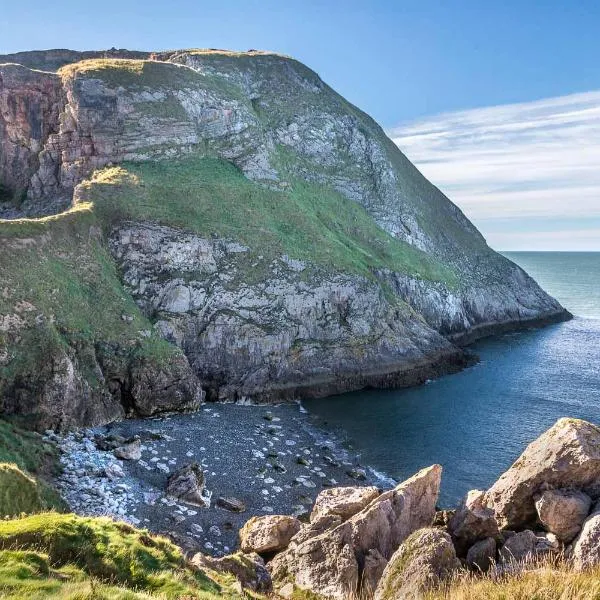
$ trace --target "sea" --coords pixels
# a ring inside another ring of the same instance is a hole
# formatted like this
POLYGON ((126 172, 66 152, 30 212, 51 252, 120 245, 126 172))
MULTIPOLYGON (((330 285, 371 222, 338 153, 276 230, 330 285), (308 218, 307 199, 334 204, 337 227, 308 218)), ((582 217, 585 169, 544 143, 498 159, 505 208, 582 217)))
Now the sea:
POLYGON ((522 267, 546 290, 574 315, 573 320, 539 329, 532 329, 484 339, 469 347, 481 358, 477 364, 457 374, 446 376, 417 387, 398 390, 369 390, 302 402, 317 427, 331 430, 343 445, 383 479, 404 480, 421 468, 437 462, 444 467, 439 506, 453 507, 469 489, 487 489, 514 461, 526 446, 561 417, 576 417, 600 424, 600 253, 570 252, 505 252, 506 256, 522 267))

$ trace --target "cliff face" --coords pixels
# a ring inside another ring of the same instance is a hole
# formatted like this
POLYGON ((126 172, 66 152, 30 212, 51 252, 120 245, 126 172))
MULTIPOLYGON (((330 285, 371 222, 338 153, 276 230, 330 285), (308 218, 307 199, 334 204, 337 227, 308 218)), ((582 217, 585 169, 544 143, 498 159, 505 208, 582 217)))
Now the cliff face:
MULTIPOLYGON (((184 51, 149 55, 112 51, 111 57, 100 59, 66 51, 12 55, 0 67, 0 212, 0 233, 15 245, 39 247, 42 234, 60 238, 65 219, 73 223, 83 251, 106 270, 116 295, 103 307, 115 345, 126 348, 118 370, 131 372, 131 348, 142 344, 167 375, 173 360, 187 362, 212 397, 270 399, 337 392, 372 385, 407 385, 465 363, 461 351, 448 340, 467 340, 503 327, 563 318, 566 312, 517 266, 492 251, 463 213, 421 175, 370 118, 335 93, 316 74, 292 59, 258 52, 184 51), (144 322, 137 334, 112 322, 144 322), (128 315, 121 314, 116 297, 131 300, 128 315), (22 65, 60 68, 58 73, 35 71, 22 65), (147 349, 168 340, 166 355, 147 349), (44 220, 16 219, 55 215, 44 220)), ((16 314, 24 323, 5 339, 5 398, 18 397, 20 372, 14 358, 25 352, 21 332, 38 325, 18 315, 19 303, 30 302, 37 319, 49 320, 75 362, 82 359, 76 342, 82 322, 62 313, 58 297, 69 289, 59 277, 56 305, 32 301, 38 290, 13 289, 20 251, 0 263, 0 281, 6 290, 0 307, 14 325, 16 314)), ((144 402, 136 398, 131 376, 116 376, 119 385, 109 386, 101 363, 98 390, 120 406, 139 411, 144 402)), ((171 393, 188 407, 195 403, 188 374, 167 389, 158 408, 168 408, 171 393)), ((99 322, 88 342, 97 349, 107 340, 107 324, 99 322)), ((65 262, 58 240, 43 260, 65 262)), ((78 287, 87 274, 81 265, 71 265, 78 287)), ((33 285, 39 289, 48 275, 44 270, 33 285)), ((94 306, 88 287, 84 286, 87 304, 94 306)))

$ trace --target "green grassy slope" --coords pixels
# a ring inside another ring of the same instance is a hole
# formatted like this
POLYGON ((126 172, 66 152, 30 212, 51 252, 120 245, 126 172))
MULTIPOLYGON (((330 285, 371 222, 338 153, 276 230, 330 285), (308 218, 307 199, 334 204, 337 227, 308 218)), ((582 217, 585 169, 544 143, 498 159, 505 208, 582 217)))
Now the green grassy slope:
POLYGON ((106 519, 45 513, 0 523, 0 598, 54 598, 64 600, 68 598, 118 599, 155 597, 169 599, 183 598, 209 600, 215 598, 241 598, 232 588, 230 578, 219 581, 209 578, 204 572, 190 568, 178 548, 165 539, 154 536, 123 523, 117 523, 106 519))
POLYGON ((183 160, 127 164, 97 172, 91 181, 83 184, 83 196, 94 204, 94 209, 104 223, 132 220, 156 222, 188 230, 206 236, 215 235, 247 244, 256 253, 274 257, 284 254, 328 268, 370 277, 373 269, 388 268, 432 280, 453 281, 453 272, 412 246, 389 235, 380 228, 359 204, 349 201, 327 187, 296 180, 286 191, 272 190, 251 182, 234 166, 219 159, 191 157, 183 160))

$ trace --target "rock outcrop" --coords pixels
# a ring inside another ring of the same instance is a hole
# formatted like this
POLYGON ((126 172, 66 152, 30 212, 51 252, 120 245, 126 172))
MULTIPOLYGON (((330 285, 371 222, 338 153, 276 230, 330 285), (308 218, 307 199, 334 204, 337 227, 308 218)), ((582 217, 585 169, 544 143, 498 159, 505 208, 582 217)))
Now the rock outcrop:
POLYGON ((535 520, 536 514, 535 498, 538 493, 550 488, 573 488, 584 492, 595 500, 600 493, 600 428, 588 422, 576 419, 562 418, 551 428, 528 446, 517 460, 486 493, 486 503, 493 509, 500 524, 505 529, 521 529, 535 520))
POLYGON ((375 593, 374 600, 393 600, 401 598, 408 600, 420 600, 426 592, 437 587, 444 581, 451 577, 454 572, 460 568, 460 562, 456 556, 455 550, 449 535, 441 530, 427 528, 416 531, 401 545, 391 558, 382 576, 375 593))
POLYGON ((278 555, 267 565, 275 582, 283 582, 291 578, 297 586, 328 597, 343 599, 357 592, 365 566, 369 567, 364 577, 372 589, 376 585, 375 579, 382 561, 389 559, 403 541, 413 532, 432 523, 440 485, 441 466, 435 465, 421 471, 395 488, 378 496, 362 510, 339 525, 301 543, 292 545, 285 551, 278 555))
POLYGON ((574 567, 579 570, 594 567, 600 564, 600 507, 597 506, 593 512, 584 523, 580 532, 573 544, 573 548, 572 555, 574 567))
POLYGON ((339 516, 341 520, 345 520, 362 510, 376 498, 380 495, 380 490, 375 487, 372 486, 368 487, 337 487, 324 490, 320 492, 315 501, 310 517, 311 524, 317 522, 324 518, 331 516, 339 516))
POLYGON ((268 515, 263 517, 254 517, 249 520, 240 531, 240 547, 245 552, 254 552, 260 555, 281 551, 289 546, 290 540, 301 530, 301 523, 297 518, 283 515, 268 515))
POLYGON ((185 51, 152 54, 113 50, 101 54, 57 50, 0 57, 0 76, 0 218, 57 215, 50 223, 24 231, 3 220, 0 224, 0 242, 11 249, 0 266, 0 286, 7 291, 0 301, 0 332, 0 365, 12 365, 0 391, 4 410, 38 415, 40 426, 102 423, 129 413, 145 415, 167 410, 191 410, 202 400, 201 384, 211 398, 267 400, 319 396, 370 386, 409 386, 464 367, 470 360, 456 344, 504 329, 566 318, 568 313, 517 266, 491 250, 466 216, 416 170, 373 120, 345 101, 308 68, 289 58, 263 52, 185 51), (41 322, 55 342, 50 359, 62 365, 47 372, 18 358, 28 353, 41 322), (93 407, 62 415, 61 396, 93 407), (63 294, 82 287, 79 308, 63 294), (229 209, 219 214, 219 205, 234 197, 229 209), (110 297, 97 298, 92 282, 110 297), (152 178, 153 169, 164 169, 164 178, 152 178), (28 272, 34 284, 20 287, 28 272), (93 314, 100 302, 104 318, 93 314), (272 208, 290 205, 287 214, 272 208), (27 262, 37 260, 35 275, 27 262))

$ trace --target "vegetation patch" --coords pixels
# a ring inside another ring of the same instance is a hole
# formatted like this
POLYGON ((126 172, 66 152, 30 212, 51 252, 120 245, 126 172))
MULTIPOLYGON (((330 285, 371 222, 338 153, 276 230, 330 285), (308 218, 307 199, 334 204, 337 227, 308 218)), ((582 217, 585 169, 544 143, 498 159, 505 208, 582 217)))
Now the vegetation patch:
POLYGON ((189 567, 179 549, 167 540, 130 526, 107 519, 45 513, 0 523, 0 593, 2 597, 21 598, 30 597, 26 592, 37 593, 39 598, 144 598, 148 597, 209 599, 216 598, 240 598, 238 594, 209 577, 203 572, 189 567), (92 595, 77 596, 73 593, 91 589, 92 595))
POLYGON ((177 227, 205 236, 218 236, 242 242, 255 252, 273 258, 283 255, 339 270, 371 277, 374 269, 387 268, 422 278, 447 282, 453 280, 453 272, 416 248, 389 235, 379 227, 361 205, 350 201, 326 186, 297 180, 285 191, 270 189, 249 180, 236 167, 220 159, 193 156, 182 160, 141 163, 128 163, 97 172, 91 180, 83 184, 83 197, 93 203, 94 209, 104 223, 110 224, 125 220, 149 221, 177 227))

